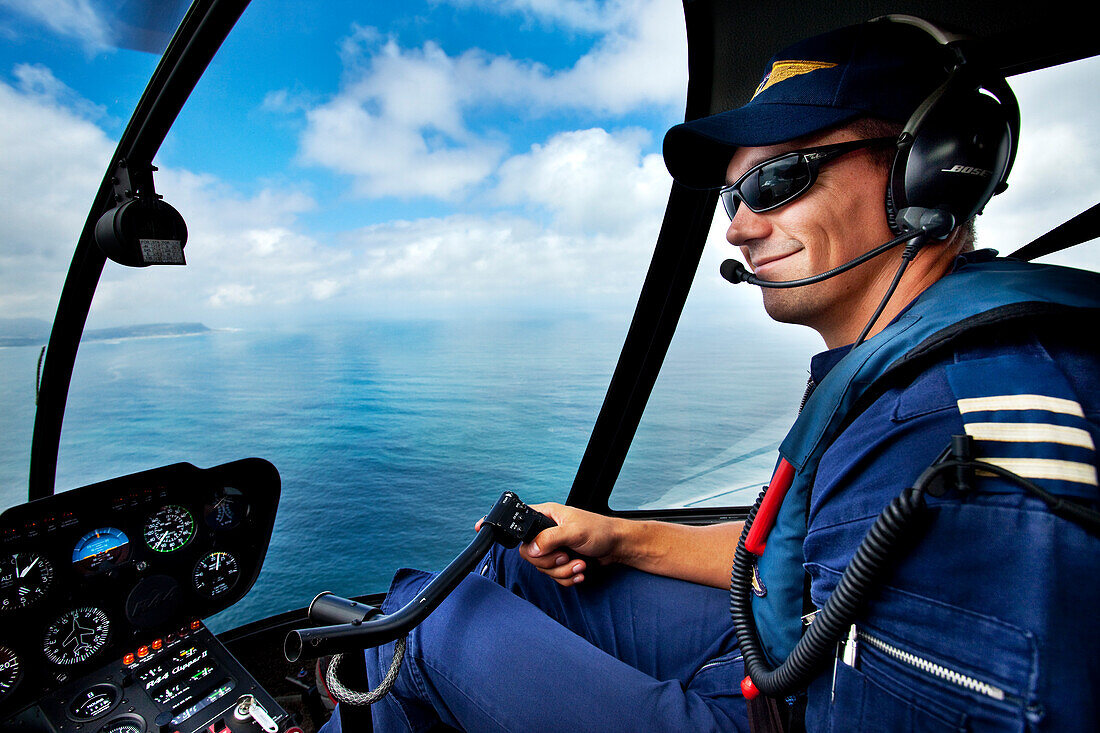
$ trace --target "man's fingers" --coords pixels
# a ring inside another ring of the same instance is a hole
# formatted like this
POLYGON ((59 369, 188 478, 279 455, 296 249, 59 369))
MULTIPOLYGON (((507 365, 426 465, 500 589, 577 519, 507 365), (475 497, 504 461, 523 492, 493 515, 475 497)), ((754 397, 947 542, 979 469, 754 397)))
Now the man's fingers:
POLYGON ((536 564, 536 568, 561 584, 571 584, 572 579, 581 574, 588 568, 585 561, 572 558, 559 553, 550 558, 549 562, 536 564))
POLYGON ((555 580, 560 586, 567 587, 574 586, 584 581, 584 576, 582 573, 578 573, 565 578, 555 578, 555 580))
POLYGON ((527 554, 531 557, 537 557, 550 555, 555 550, 568 544, 570 532, 565 528, 559 525, 542 531, 527 546, 528 550, 527 554))
POLYGON ((566 564, 549 569, 540 569, 540 571, 547 575, 560 585, 568 587, 583 581, 585 565, 584 561, 571 561, 566 564))

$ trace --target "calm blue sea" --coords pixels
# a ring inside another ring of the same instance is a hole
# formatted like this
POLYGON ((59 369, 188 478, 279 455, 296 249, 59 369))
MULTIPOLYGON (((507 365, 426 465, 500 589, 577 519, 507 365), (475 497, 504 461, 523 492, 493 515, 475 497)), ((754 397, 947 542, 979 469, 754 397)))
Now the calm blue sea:
MULTIPOLYGON (((383 590, 399 566, 440 567, 468 543, 474 522, 506 488, 530 502, 565 499, 605 392, 627 328, 623 322, 578 319, 468 323, 456 321, 345 323, 279 331, 224 330, 189 336, 88 342, 81 346, 67 410, 58 469, 58 491, 181 460, 205 467, 253 455, 268 459, 281 471, 282 502, 264 569, 255 587, 241 603, 211 621, 216 630, 305 605, 321 589, 347 595, 383 590)), ((744 332, 735 335, 685 327, 679 331, 612 499, 614 508, 750 503, 774 460, 774 448, 794 415, 804 384, 810 344, 804 337, 776 338, 775 332, 744 332)), ((25 501, 38 348, 0 348, 0 505, 4 508, 25 501)))

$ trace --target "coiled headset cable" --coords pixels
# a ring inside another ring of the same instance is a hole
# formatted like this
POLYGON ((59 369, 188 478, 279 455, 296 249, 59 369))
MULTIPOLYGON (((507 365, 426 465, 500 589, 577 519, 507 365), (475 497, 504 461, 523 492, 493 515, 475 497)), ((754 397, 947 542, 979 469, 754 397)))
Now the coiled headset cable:
POLYGON ((919 530, 926 510, 925 494, 939 495, 932 481, 946 472, 954 472, 956 490, 965 493, 970 490, 969 475, 972 470, 979 470, 1011 481, 1045 503, 1052 514, 1077 524, 1094 536, 1100 537, 1100 512, 1054 495, 1015 473, 1001 467, 972 459, 970 436, 953 436, 951 444, 929 468, 925 469, 911 488, 904 489, 883 511, 866 534, 825 605, 807 628, 788 658, 776 668, 772 668, 766 658, 754 623, 751 606, 751 587, 755 557, 745 549, 745 541, 766 490, 760 494, 749 513, 736 550, 731 574, 730 609, 747 675, 741 689, 750 698, 759 693, 772 697, 781 697, 802 691, 827 663, 836 646, 905 546, 904 541, 919 530))

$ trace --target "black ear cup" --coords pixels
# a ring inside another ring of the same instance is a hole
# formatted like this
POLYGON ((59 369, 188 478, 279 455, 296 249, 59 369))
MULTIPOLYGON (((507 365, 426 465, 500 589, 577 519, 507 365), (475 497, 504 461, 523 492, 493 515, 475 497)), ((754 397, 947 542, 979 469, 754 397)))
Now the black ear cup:
POLYGON ((1009 117, 1014 107, 1002 103, 970 86, 946 91, 926 113, 913 131, 911 140, 903 141, 892 168, 887 194, 887 215, 893 230, 899 234, 898 212, 909 207, 942 211, 950 214, 959 225, 978 214, 994 194, 1000 190, 1011 160, 1015 141, 1012 121, 1009 117))
POLYGON ((948 80, 922 102, 908 120, 901 136, 886 192, 885 205, 888 224, 895 235, 918 226, 917 222, 941 222, 941 227, 962 225, 981 212, 992 196, 1007 188, 1006 179, 1014 161, 1019 134, 1019 108, 1014 94, 998 68, 981 65, 982 50, 966 35, 909 15, 886 15, 871 22, 896 22, 919 28, 938 44, 951 72, 948 80))

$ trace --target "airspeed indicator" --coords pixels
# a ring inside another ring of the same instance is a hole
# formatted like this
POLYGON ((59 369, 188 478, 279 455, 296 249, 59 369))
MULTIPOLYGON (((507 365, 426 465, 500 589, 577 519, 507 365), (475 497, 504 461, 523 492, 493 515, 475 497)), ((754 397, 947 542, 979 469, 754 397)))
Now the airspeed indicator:
POLYGON ((166 553, 181 549, 189 543, 195 534, 195 521, 191 513, 185 507, 178 505, 170 504, 162 507, 149 517, 144 527, 144 538, 147 545, 154 551, 166 553))

